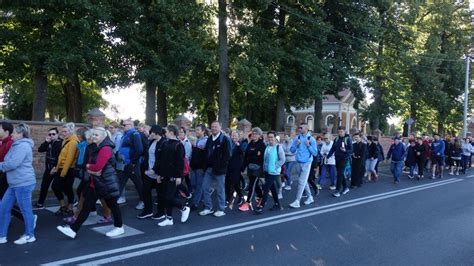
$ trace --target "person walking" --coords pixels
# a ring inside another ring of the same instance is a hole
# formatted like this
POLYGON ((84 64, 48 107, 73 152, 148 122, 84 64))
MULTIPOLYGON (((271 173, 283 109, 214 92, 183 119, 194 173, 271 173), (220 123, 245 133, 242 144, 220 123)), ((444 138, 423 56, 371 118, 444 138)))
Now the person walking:
POLYGON ((352 144, 352 140, 346 132, 345 127, 340 126, 338 129, 338 135, 336 138, 328 155, 330 158, 334 153, 336 161, 337 179, 336 190, 333 196, 335 197, 339 197, 348 193, 349 191, 346 181, 347 176, 351 174, 351 160, 353 149, 352 144))
POLYGON ((64 138, 62 143, 62 147, 58 159, 57 165, 51 170, 51 174, 55 175, 52 186, 52 188, 57 198, 60 202, 60 208, 55 214, 68 217, 73 215, 73 204, 75 199, 73 187, 74 179, 74 167, 78 154, 77 145, 80 141, 75 133, 75 123, 67 123, 62 126, 61 132, 64 138), (64 200, 64 194, 67 198, 67 204, 64 200))
POLYGON ((452 163, 451 170, 449 174, 452 175, 459 175, 459 171, 463 168, 461 167, 462 153, 461 142, 457 139, 455 139, 454 143, 451 149, 451 157, 452 163))
POLYGON ((379 156, 380 158, 379 152, 379 148, 374 140, 375 136, 368 136, 367 139, 367 157, 365 165, 367 175, 368 179, 369 182, 374 181, 375 183, 378 179, 378 174, 375 168, 377 164, 379 156))
POLYGON ((407 150, 405 163, 409 168, 408 178, 410 179, 414 179, 415 172, 414 174, 417 164, 417 149, 415 140, 411 140, 410 138, 409 145, 409 146, 407 150))
POLYGON ((440 178, 443 178, 443 174, 445 162, 445 142, 440 138, 439 134, 435 133, 434 136, 434 140, 431 145, 431 152, 432 158, 431 156, 432 164, 432 179, 436 179, 437 170, 438 168, 438 173, 440 178))
POLYGON ((202 185, 204 177, 204 173, 206 166, 206 145, 208 138, 208 129, 202 124, 198 124, 195 129, 195 132, 197 140, 196 141, 192 148, 192 153, 191 157, 190 166, 191 191, 193 195, 192 202, 191 210, 197 210, 200 204, 202 197, 203 192, 202 189, 202 185))
POLYGON ((307 124, 303 123, 298 127, 299 133, 293 141, 291 148, 291 152, 296 153, 296 161, 299 165, 298 186, 295 200, 288 205, 292 208, 300 208, 300 203, 304 190, 308 197, 305 201, 303 205, 308 205, 314 202, 314 199, 311 193, 308 183, 308 179, 312 162, 315 155, 316 157, 318 153, 315 139, 312 137, 307 124))
POLYGON ((402 171, 404 161, 405 157, 405 148, 399 137, 395 137, 394 142, 390 147, 387 156, 387 160, 391 160, 391 167, 390 169, 394 177, 394 183, 397 184, 400 182, 400 178, 402 171))
POLYGON ((185 205, 184 199, 176 197, 178 190, 178 186, 184 182, 185 152, 185 148, 182 142, 178 139, 179 131, 178 127, 174 124, 166 126, 166 136, 167 140, 164 144, 159 159, 155 165, 154 171, 158 173, 157 183, 161 183, 162 188, 158 196, 159 200, 158 205, 158 214, 165 213, 164 220, 157 224, 161 227, 174 225, 173 216, 173 208, 177 208, 181 213, 181 223, 185 223, 189 219, 190 208, 185 205))
POLYGON ((424 176, 424 170, 426 162, 428 155, 429 146, 423 142, 423 138, 419 137, 416 139, 416 143, 417 142, 415 146, 416 154, 415 159, 416 157, 416 162, 418 170, 418 180, 421 180, 424 176))
POLYGON ((232 155, 229 162, 225 183, 226 187, 226 202, 227 206, 234 205, 234 192, 237 194, 238 198, 236 206, 240 206, 245 201, 240 183, 241 173, 244 167, 244 153, 247 145, 243 145, 240 140, 240 135, 238 131, 231 131, 232 149, 232 155))
POLYGON ((351 174, 351 188, 360 187, 362 186, 364 174, 366 170, 367 144, 364 143, 359 133, 355 133, 352 137, 354 142, 352 145, 353 151, 352 157, 351 174))
POLYGON ((331 157, 327 157, 332 147, 333 143, 331 134, 326 134, 324 137, 322 144, 320 153, 322 157, 322 166, 321 174, 320 178, 318 182, 319 185, 322 186, 324 181, 329 174, 330 180, 330 185, 329 189, 331 190, 335 190, 336 188, 336 169, 335 165, 336 163, 334 153, 331 157))
POLYGON ((292 175, 293 169, 296 164, 295 154, 291 152, 291 147, 293 140, 294 139, 289 136, 291 135, 285 135, 285 139, 282 145, 285 152, 285 163, 284 167, 285 169, 284 173, 285 181, 285 185, 284 190, 288 191, 291 190, 292 180, 292 175))
POLYGON ((277 184, 280 178, 281 169, 285 162, 285 153, 282 146, 278 145, 276 139, 276 132, 270 131, 267 135, 268 144, 265 151, 264 156, 264 163, 263 168, 265 179, 265 183, 263 187, 263 195, 262 200, 260 204, 254 211, 258 214, 262 214, 268 198, 269 191, 271 191, 274 203, 274 206, 270 209, 275 210, 282 210, 282 208, 278 196, 277 184))
POLYGON ((11 219, 11 211, 16 201, 21 211, 23 217, 25 230, 23 235, 13 243, 20 245, 36 241, 35 234, 36 219, 32 210, 32 193, 36 184, 36 179, 33 167, 33 148, 34 144, 30 137, 30 129, 28 125, 22 123, 15 127, 12 133, 13 142, 8 152, 5 156, 4 161, 0 163, 0 171, 7 176, 8 187, 0 203, 0 244, 7 243, 7 234, 11 219))
POLYGON ((92 142, 97 146, 91 152, 88 158, 86 166, 87 172, 83 181, 85 182, 82 194, 84 198, 83 207, 76 220, 70 226, 66 225, 56 227, 59 231, 70 238, 74 239, 83 224, 87 219, 90 213, 95 207, 97 199, 104 199, 107 205, 110 209, 112 213, 115 227, 104 235, 110 237, 115 237, 125 233, 123 226, 121 212, 117 200, 120 194, 118 177, 114 165, 115 158, 113 155, 113 149, 115 145, 108 135, 108 133, 103 127, 98 127, 91 130, 91 134, 92 142))

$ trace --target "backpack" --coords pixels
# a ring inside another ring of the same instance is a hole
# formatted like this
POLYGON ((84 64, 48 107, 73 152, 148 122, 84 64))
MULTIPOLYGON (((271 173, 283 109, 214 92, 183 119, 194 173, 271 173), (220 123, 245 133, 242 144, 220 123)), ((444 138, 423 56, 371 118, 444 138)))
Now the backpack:
MULTIPOLYGON (((189 161, 188 160, 186 156, 186 153, 184 156, 184 165, 183 176, 188 176, 190 171, 189 161)), ((179 144, 182 144, 181 141, 177 141, 179 142, 177 143, 175 149, 176 147, 176 152, 179 144)), ((184 149, 184 144, 183 147, 184 149)))

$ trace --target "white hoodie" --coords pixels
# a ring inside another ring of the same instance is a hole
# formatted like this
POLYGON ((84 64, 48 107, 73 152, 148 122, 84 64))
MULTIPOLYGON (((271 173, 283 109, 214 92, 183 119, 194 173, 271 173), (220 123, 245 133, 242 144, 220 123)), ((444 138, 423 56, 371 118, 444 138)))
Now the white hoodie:
POLYGON ((329 153, 330 149, 331 150, 333 143, 333 141, 332 141, 328 144, 324 141, 323 140, 320 153, 323 158, 323 163, 329 165, 334 165, 336 164, 335 160, 335 156, 333 152, 333 154, 331 157, 327 158, 326 158, 329 153))

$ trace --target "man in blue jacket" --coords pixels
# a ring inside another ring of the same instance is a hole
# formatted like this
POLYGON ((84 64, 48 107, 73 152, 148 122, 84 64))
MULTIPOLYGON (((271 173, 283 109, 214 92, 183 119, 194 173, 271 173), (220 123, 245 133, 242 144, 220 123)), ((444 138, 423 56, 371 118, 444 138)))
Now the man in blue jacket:
POLYGON ((336 163, 337 177, 336 190, 333 196, 336 197, 340 197, 342 192, 343 196, 349 192, 346 180, 346 177, 351 174, 350 171, 351 158, 353 150, 352 145, 352 140, 350 136, 346 132, 345 127, 340 126, 338 129, 338 135, 335 139, 332 147, 327 157, 328 158, 335 154, 336 163))
POLYGON ((123 122, 125 128, 124 135, 120 147, 118 151, 119 155, 124 161, 125 167, 123 172, 119 172, 120 180, 120 191, 123 191, 128 180, 130 178, 134 184, 139 196, 140 201, 135 209, 143 209, 144 207, 142 193, 142 189, 143 185, 140 173, 141 158, 143 151, 143 146, 141 138, 139 132, 135 130, 133 121, 130 119, 128 119, 123 122))
POLYGON ((440 138, 439 134, 435 133, 434 136, 434 140, 431 145, 432 155, 432 179, 436 179, 436 168, 438 165, 439 171, 439 175, 441 179, 443 177, 443 173, 445 158, 445 142, 440 138))
POLYGON ((404 164, 405 152, 405 148, 402 142, 401 141, 400 137, 396 137, 394 138, 394 142, 390 147, 387 156, 387 160, 392 159, 391 162, 391 171, 394 177, 394 183, 397 184, 400 182, 400 178, 402 171, 403 166, 404 164))
POLYGON ((313 156, 317 156, 318 152, 315 139, 311 135, 309 131, 308 125, 306 123, 302 123, 298 129, 299 133, 295 138, 290 149, 291 153, 296 153, 296 161, 300 166, 300 171, 298 179, 298 188, 295 201, 288 205, 292 208, 300 208, 300 202, 303 192, 306 191, 308 198, 303 204, 308 205, 314 202, 314 200, 311 194, 311 191, 308 185, 308 179, 311 168, 311 165, 313 160, 313 156))

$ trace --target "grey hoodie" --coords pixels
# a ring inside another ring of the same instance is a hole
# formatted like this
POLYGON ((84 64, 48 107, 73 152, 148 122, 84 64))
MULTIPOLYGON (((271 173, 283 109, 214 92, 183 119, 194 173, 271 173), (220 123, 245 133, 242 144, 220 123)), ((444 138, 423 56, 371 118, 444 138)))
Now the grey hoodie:
POLYGON ((10 149, 6 155, 4 162, 0 163, 0 171, 6 173, 7 179, 9 186, 13 188, 18 187, 27 186, 36 184, 36 179, 34 170, 32 165, 33 157, 33 148, 34 144, 32 140, 28 138, 24 138, 14 141, 10 149))

